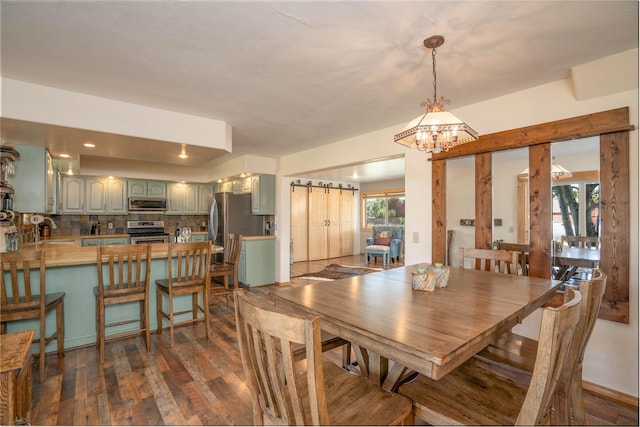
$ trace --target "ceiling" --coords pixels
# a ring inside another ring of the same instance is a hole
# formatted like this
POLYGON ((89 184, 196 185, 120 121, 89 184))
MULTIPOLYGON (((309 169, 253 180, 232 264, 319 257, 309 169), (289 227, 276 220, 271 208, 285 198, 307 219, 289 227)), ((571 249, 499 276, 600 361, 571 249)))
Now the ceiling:
MULTIPOLYGON (((277 157, 406 122, 421 113, 420 102, 432 96, 431 52, 422 45, 424 38, 441 33, 447 41, 437 51, 438 93, 450 99, 452 109, 568 77, 571 67, 638 47, 638 3, 634 1, 340 1, 233 2, 215 1, 5 1, 0 2, 2 47, 1 73, 3 77, 156 108, 225 121, 233 127, 233 153, 222 158, 219 150, 203 149, 189 159, 193 166, 224 161, 243 154, 277 157)), ((173 149, 146 149, 149 140, 27 123, 2 122, 2 141, 25 141, 26 135, 40 135, 55 156, 65 149, 84 155, 147 161, 161 165, 174 162, 173 149), (99 140, 101 148, 88 153, 80 145, 86 138, 99 140)), ((384 165, 359 165, 359 181, 371 180, 377 173, 390 178, 384 165)), ((353 175, 354 164, 337 171, 314 171, 319 177, 338 180, 353 175)))

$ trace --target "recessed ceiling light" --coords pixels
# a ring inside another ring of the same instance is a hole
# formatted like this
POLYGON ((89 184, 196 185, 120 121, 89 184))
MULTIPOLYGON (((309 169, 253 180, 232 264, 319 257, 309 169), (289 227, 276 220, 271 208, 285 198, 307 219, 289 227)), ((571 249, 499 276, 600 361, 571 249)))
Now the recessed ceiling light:
POLYGON ((222 183, 222 179, 218 179, 217 183, 222 183))
POLYGON ((70 158, 70 155, 66 154, 60 154, 59 157, 64 158, 70 158))
POLYGON ((186 153, 186 146, 185 144, 181 144, 181 154, 180 152, 179 156, 181 159, 185 159, 189 157, 188 156, 186 153))
POLYGON ((95 146, 95 144, 91 143, 84 143, 83 145, 88 148, 94 148, 95 146))

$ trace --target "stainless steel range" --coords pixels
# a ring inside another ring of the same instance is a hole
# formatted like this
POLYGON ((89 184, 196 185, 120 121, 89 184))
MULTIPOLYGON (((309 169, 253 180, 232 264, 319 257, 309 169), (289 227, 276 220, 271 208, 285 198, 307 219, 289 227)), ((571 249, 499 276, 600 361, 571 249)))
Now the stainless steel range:
POLYGON ((127 232, 130 236, 131 244, 160 243, 169 243, 169 234, 164 232, 164 221, 148 221, 144 220, 142 221, 127 221, 127 232))

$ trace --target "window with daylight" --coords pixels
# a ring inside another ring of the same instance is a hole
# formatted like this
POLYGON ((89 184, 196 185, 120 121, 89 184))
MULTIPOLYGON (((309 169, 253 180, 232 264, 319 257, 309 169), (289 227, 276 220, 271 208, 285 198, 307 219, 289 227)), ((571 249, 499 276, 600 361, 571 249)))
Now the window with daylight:
POLYGON ((600 188, 598 171, 575 172, 572 177, 560 179, 553 182, 553 238, 559 241, 562 235, 571 236, 600 236, 600 188))
POLYGON ((362 212, 362 229, 370 229, 375 225, 405 225, 405 197, 404 190, 390 190, 386 191, 366 192, 362 193, 362 202, 361 206, 362 212))

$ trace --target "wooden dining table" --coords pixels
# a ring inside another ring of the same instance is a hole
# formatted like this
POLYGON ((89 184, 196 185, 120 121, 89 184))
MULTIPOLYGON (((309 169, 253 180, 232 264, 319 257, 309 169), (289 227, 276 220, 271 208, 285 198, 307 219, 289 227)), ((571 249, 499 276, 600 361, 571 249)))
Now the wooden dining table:
POLYGON ((581 267, 584 268, 597 268, 600 260, 600 249, 588 247, 579 247, 563 246, 561 251, 554 251, 553 256, 554 265, 559 267, 554 273, 554 277, 559 280, 572 277, 576 270, 581 267))
POLYGON ((368 378, 389 390, 395 390, 409 369, 437 380, 456 368, 547 301, 562 283, 555 280, 503 274, 456 267, 451 267, 447 286, 431 292, 412 290, 412 273, 429 265, 418 264, 327 282, 320 282, 298 287, 276 287, 269 292, 280 309, 311 314, 320 317, 322 329, 350 341, 356 348, 364 349, 365 359, 357 361, 366 363, 365 371, 368 378))

